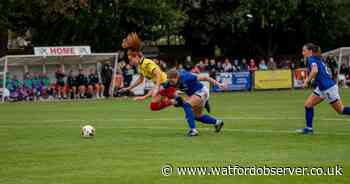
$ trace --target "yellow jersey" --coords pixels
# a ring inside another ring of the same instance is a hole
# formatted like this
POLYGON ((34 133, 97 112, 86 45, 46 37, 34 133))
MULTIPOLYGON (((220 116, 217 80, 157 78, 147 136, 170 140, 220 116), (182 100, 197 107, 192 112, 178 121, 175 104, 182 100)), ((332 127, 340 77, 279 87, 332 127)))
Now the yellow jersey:
POLYGON ((142 58, 138 65, 138 72, 143 75, 143 76, 149 80, 154 81, 152 82, 156 83, 156 75, 153 74, 153 70, 158 68, 161 73, 161 81, 159 82, 163 83, 167 80, 167 76, 155 62, 150 59, 144 58, 142 58))

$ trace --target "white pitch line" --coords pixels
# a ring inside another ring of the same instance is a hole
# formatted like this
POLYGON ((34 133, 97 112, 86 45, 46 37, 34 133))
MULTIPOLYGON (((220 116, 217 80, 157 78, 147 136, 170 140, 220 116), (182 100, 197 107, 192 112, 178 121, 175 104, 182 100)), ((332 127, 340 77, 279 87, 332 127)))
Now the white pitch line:
MULTIPOLYGON (((130 118, 113 118, 111 119, 89 120, 78 119, 46 120, 42 121, 47 123, 51 122, 55 123, 64 122, 74 122, 87 123, 102 122, 119 121, 117 122, 124 121, 180 121, 186 121, 182 118, 148 118, 144 119, 130 118)), ((223 131, 234 132, 258 133, 272 133, 276 134, 280 133, 287 134, 296 134, 296 132, 291 130, 282 130, 260 129, 238 129, 226 128, 224 127, 223 131)), ((298 117, 224 117, 221 119, 228 120, 304 120, 304 118, 298 117)), ((146 129, 169 130, 186 130, 186 127, 182 128, 160 127, 148 126, 150 127, 141 127, 137 126, 133 127, 129 127, 125 126, 126 127, 104 126, 99 126, 99 128, 107 128, 130 129, 146 129)), ((320 134, 325 135, 334 135, 349 136, 350 132, 336 132, 332 133, 326 132, 320 132, 316 131, 315 133, 316 135, 320 134)), ((315 120, 326 121, 350 121, 350 119, 334 118, 315 118, 315 120)), ((15 127, 10 125, 1 125, 0 123, 0 127, 15 127)), ((200 128, 200 130, 210 130, 212 129, 206 128, 200 128)), ((74 125, 69 127, 75 127, 74 125)))

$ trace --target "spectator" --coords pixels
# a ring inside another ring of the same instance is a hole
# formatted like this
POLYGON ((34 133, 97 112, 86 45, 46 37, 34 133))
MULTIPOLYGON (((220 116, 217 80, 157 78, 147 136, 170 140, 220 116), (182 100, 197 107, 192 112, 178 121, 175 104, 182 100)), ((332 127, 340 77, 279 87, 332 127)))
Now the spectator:
POLYGON ((72 70, 70 70, 67 78, 67 86, 68 96, 69 94, 68 98, 73 99, 77 98, 76 97, 77 91, 77 85, 76 76, 75 78, 74 74, 72 70))
POLYGON ((217 72, 224 72, 223 65, 221 61, 218 61, 216 64, 217 68, 217 72))
POLYGON ((339 86, 342 87, 346 87, 346 77, 349 73, 349 69, 345 63, 343 63, 340 68, 339 75, 338 80, 339 78, 339 86))
POLYGON ((177 70, 180 72, 182 72, 186 70, 184 69, 183 64, 179 63, 177 66, 177 70))
POLYGON ((89 93, 91 96, 95 96, 97 98, 103 98, 104 96, 103 97, 104 86, 100 83, 98 74, 96 69, 95 68, 91 68, 90 71, 90 73, 88 77, 89 78, 88 83, 89 83, 88 88, 89 93))
MULTIPOLYGON (((120 90, 120 89, 124 88, 124 77, 122 72, 118 71, 116 74, 114 82, 115 86, 114 95, 114 97, 118 97, 124 95, 119 92, 120 90)), ((127 91, 126 93, 128 93, 127 91)))
POLYGON ((133 77, 133 76, 135 73, 134 69, 133 68, 130 64, 126 64, 124 68, 122 70, 124 82, 123 86, 125 87, 129 87, 132 81, 133 77))
POLYGON ((42 97, 48 97, 48 90, 51 83, 50 79, 49 78, 46 73, 41 73, 40 78, 41 82, 43 86, 42 89, 42 95, 43 93, 42 97))
POLYGON ((248 71, 249 70, 248 66, 247 61, 244 57, 242 60, 241 67, 240 66, 241 71, 248 71))
POLYGON ((267 63, 268 69, 269 70, 276 70, 277 68, 277 66, 275 62, 273 57, 270 57, 269 60, 268 65, 267 63))
POLYGON ((64 72, 62 67, 59 67, 56 72, 55 74, 56 80, 56 84, 57 88, 58 96, 59 99, 64 98, 66 97, 65 90, 65 80, 66 74, 64 72))
POLYGON ((251 59, 248 66, 248 70, 251 72, 253 72, 259 69, 257 68, 259 67, 257 67, 255 62, 254 59, 251 59))
POLYGON ((239 63, 239 60, 237 59, 235 59, 233 64, 233 68, 236 70, 233 72, 237 72, 241 71, 241 67, 239 63))
POLYGON ((268 68, 264 59, 262 59, 259 64, 259 70, 268 70, 268 68))
POLYGON ((78 88, 78 98, 84 98, 89 97, 91 96, 87 96, 86 92, 88 91, 86 90, 88 83, 88 79, 86 75, 85 74, 83 69, 79 69, 79 73, 76 79, 78 88))
POLYGON ((338 79, 337 78, 337 74, 338 66, 337 62, 334 57, 335 56, 328 56, 326 59, 327 66, 328 66, 331 72, 332 78, 334 80, 338 79))
POLYGON ((208 72, 209 70, 209 59, 208 58, 204 58, 204 63, 205 71, 208 72))
POLYGON ((225 58, 223 65, 222 63, 223 71, 224 72, 232 72, 233 70, 232 64, 231 64, 229 59, 227 58, 225 58))
POLYGON ((205 65, 203 61, 204 60, 200 60, 198 64, 195 66, 200 70, 198 71, 203 72, 207 70, 205 65))
POLYGON ((109 97, 110 95, 110 87, 112 79, 113 73, 113 69, 110 63, 109 62, 104 64, 103 64, 101 73, 102 83, 104 86, 105 87, 104 94, 105 97, 109 97))
POLYGON ((34 94, 33 82, 32 77, 28 71, 27 73, 25 73, 24 77, 23 86, 24 98, 27 100, 33 100, 34 94))
POLYGON ((201 73, 201 71, 199 67, 197 66, 199 65, 195 65, 191 70, 192 73, 196 73, 197 74, 201 73))
POLYGON ((216 61, 213 59, 211 59, 209 64, 208 65, 209 75, 210 77, 215 79, 216 78, 216 74, 217 68, 216 61))

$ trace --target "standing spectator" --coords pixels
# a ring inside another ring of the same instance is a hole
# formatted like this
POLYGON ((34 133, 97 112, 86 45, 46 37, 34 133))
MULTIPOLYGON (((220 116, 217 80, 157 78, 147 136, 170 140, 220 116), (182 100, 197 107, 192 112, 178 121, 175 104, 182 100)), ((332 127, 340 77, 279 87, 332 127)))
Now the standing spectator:
POLYGON ((205 72, 206 71, 206 67, 203 61, 204 60, 200 60, 198 64, 196 66, 199 70, 201 72, 205 72))
POLYGON ((135 73, 134 69, 133 68, 130 64, 126 64, 124 68, 122 70, 124 82, 123 86, 125 87, 129 87, 131 83, 132 82, 133 76, 135 73))
POLYGON ((104 94, 105 97, 109 97, 110 95, 110 87, 112 79, 113 73, 113 69, 110 63, 109 62, 104 64, 103 64, 101 73, 102 83, 104 86, 105 87, 104 94))
POLYGON ((235 59, 233 64, 233 68, 235 68, 235 72, 240 72, 241 71, 241 67, 239 63, 239 60, 237 59, 235 59))
POLYGON ((223 67, 223 63, 220 61, 219 60, 216 64, 217 68, 216 66, 217 70, 217 72, 223 72, 224 71, 223 67))
POLYGON ((216 77, 217 68, 216 61, 213 59, 211 59, 209 65, 208 64, 209 75, 210 77, 215 79, 216 77))
POLYGON ((176 68, 179 72, 184 72, 185 70, 183 66, 183 64, 179 63, 176 68))
POLYGON ((259 67, 257 67, 254 59, 250 59, 249 66, 248 64, 248 69, 250 72, 254 72, 259 69, 257 68, 259 67))
POLYGON ((232 64, 231 64, 229 59, 227 58, 226 57, 222 66, 223 68, 224 73, 225 72, 232 72, 233 69, 232 64))
POLYGON ((328 67, 330 70, 332 77, 332 79, 336 81, 337 77, 337 73, 338 67, 337 61, 335 60, 334 56, 329 56, 326 58, 326 62, 328 66, 328 67))
POLYGON ((268 70, 268 68, 264 59, 262 59, 259 64, 259 70, 268 70))
POLYGON ((120 92, 121 89, 124 88, 124 81, 123 72, 122 72, 119 70, 118 70, 115 76, 114 83, 115 84, 114 95, 112 96, 117 97, 124 95, 121 93, 120 92))
POLYGON ((199 65, 195 65, 191 70, 192 73, 196 73, 197 74, 201 73, 201 71, 199 67, 197 66, 199 65))
POLYGON ((58 96, 59 99, 64 98, 66 98, 65 87, 65 80, 66 74, 64 72, 62 67, 59 67, 56 72, 55 74, 56 80, 56 84, 58 96))
POLYGON ((273 70, 277 69, 277 66, 275 62, 273 57, 270 57, 269 60, 268 65, 267 63, 268 69, 269 70, 273 70))
POLYGON ((344 84, 346 84, 346 77, 349 73, 349 69, 345 63, 343 63, 340 68, 339 75, 338 80, 339 78, 339 86, 342 87, 348 87, 344 84))
POLYGON ((240 66, 241 71, 248 71, 249 70, 248 66, 247 61, 244 57, 242 60, 241 67, 240 66))
POLYGON ((208 58, 204 58, 204 67, 206 72, 210 71, 209 70, 209 63, 210 65, 209 60, 208 58))

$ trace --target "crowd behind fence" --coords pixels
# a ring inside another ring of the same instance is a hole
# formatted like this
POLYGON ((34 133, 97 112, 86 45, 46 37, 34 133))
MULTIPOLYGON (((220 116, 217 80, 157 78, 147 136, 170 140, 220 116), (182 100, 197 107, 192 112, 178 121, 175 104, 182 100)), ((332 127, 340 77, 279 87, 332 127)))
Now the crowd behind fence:
MULTIPOLYGON (((130 65, 126 62, 120 61, 113 76, 114 69, 111 63, 107 63, 98 69, 93 67, 64 71, 61 67, 57 67, 56 72, 50 78, 45 72, 29 72, 25 73, 20 77, 15 74, 8 73, 6 81, 6 87, 3 91, 8 101, 25 101, 73 99, 98 99, 112 96, 117 97, 123 95, 118 93, 119 89, 129 86, 137 73, 137 68, 130 65), (110 89, 113 85, 114 89, 110 89)), ((281 89, 300 88, 307 74, 305 61, 287 58, 277 61, 272 57, 266 59, 261 59, 257 63, 255 59, 233 59, 228 57, 224 57, 219 60, 204 57, 197 62, 188 61, 176 63, 177 70, 187 70, 197 74, 201 73, 205 73, 221 82, 226 83, 228 87, 225 91, 233 91, 242 90, 247 91, 255 89, 281 89)), ((338 68, 336 60, 330 57, 324 59, 334 80, 339 79, 340 85, 346 86, 350 78, 350 68, 345 64, 341 65, 339 71, 339 76, 337 76, 338 68)), ((165 61, 153 59, 163 70, 169 69, 165 61)), ((215 86, 211 86, 212 92, 220 92, 221 90, 215 86)), ((127 95, 133 95, 132 93, 127 95)))

